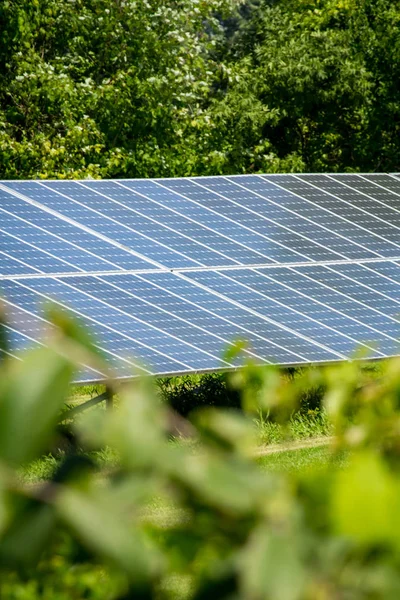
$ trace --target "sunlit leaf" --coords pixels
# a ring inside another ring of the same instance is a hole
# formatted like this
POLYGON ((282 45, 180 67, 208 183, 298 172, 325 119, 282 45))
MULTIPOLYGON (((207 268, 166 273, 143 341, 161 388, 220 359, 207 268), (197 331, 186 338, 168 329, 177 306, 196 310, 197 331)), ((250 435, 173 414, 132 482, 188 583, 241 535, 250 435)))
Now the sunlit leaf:
POLYGON ((392 543, 395 539, 400 546, 400 518, 398 514, 398 508, 400 497, 400 491, 399 482, 395 479, 379 456, 372 452, 366 452, 355 455, 348 468, 338 473, 333 491, 331 508, 333 524, 337 532, 364 544, 392 543))

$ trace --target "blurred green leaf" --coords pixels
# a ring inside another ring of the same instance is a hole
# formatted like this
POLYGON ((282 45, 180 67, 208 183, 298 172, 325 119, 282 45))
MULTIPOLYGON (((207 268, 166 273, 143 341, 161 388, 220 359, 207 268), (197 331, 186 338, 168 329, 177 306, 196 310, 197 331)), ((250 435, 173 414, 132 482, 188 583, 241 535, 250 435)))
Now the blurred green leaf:
POLYGON ((74 367, 69 361, 47 348, 42 348, 25 354, 23 362, 18 364, 14 362, 13 369, 8 372, 0 390, 0 458, 14 465, 18 465, 36 458, 46 447, 51 440, 60 410, 68 395, 69 386, 74 372, 74 367))
POLYGON ((164 445, 167 439, 166 435, 167 427, 165 407, 161 406, 159 401, 155 396, 153 385, 149 380, 142 378, 121 390, 119 410, 108 416, 104 423, 104 441, 117 449, 125 465, 132 467, 148 466, 157 461, 157 456, 163 456, 164 445))
POLYGON ((15 517, 3 534, 0 545, 0 564, 15 567, 26 566, 37 563, 46 548, 53 533, 56 520, 56 516, 54 507, 41 503, 35 500, 27 500, 23 499, 16 513, 15 517))
POLYGON ((155 576, 161 566, 161 555, 153 546, 140 529, 133 524, 127 522, 128 515, 121 513, 117 496, 100 491, 85 492, 70 488, 62 491, 57 500, 57 506, 61 516, 73 529, 84 544, 96 554, 126 572, 133 581, 142 582, 155 576))
POLYGON ((298 540, 293 533, 282 528, 281 532, 273 530, 270 526, 262 525, 253 532, 248 545, 244 548, 241 564, 241 583, 243 598, 250 600, 276 599, 283 600, 298 600, 304 597, 304 592, 307 581, 307 573, 302 560, 302 540, 298 540))
POLYGON ((165 455, 164 463, 161 467, 163 471, 193 493, 199 500, 215 510, 224 512, 228 515, 242 515, 249 514, 253 511, 262 510, 268 494, 274 489, 275 480, 260 472, 257 466, 231 456, 225 456, 212 452, 201 452, 190 453, 182 449, 174 449, 165 455))
POLYGON ((339 534, 351 537, 357 542, 367 545, 394 543, 400 548, 400 518, 398 509, 400 500, 400 484, 398 477, 394 478, 381 458, 376 453, 368 451, 354 455, 348 468, 337 474, 332 496, 331 514, 335 529, 339 534))
POLYGON ((210 408, 208 409, 202 409, 192 414, 191 419, 205 442, 214 443, 217 447, 231 451, 236 449, 242 452, 248 452, 254 448, 255 444, 255 430, 254 423, 243 416, 243 414, 236 410, 221 410, 210 408))
POLYGON ((48 303, 45 308, 45 314, 47 319, 56 327, 51 328, 52 338, 52 342, 58 352, 63 354, 70 360, 76 364, 82 364, 97 369, 107 375, 108 370, 104 352, 94 343, 94 339, 89 330, 82 322, 65 310, 53 303, 48 303))

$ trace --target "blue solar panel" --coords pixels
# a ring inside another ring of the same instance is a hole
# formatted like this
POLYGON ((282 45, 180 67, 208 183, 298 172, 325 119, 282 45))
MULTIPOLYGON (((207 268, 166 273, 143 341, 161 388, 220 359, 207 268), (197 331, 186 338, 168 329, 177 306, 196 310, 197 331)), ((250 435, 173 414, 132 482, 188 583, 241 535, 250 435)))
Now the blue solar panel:
MULTIPOLYGON (((262 234, 258 233, 247 220, 235 221, 232 215, 219 213, 213 205, 213 195, 209 194, 211 201, 203 203, 196 198, 192 199, 188 194, 183 194, 181 188, 181 181, 187 186, 192 182, 185 180, 157 180, 153 182, 132 181, 124 184, 133 190, 147 195, 165 207, 191 219, 201 226, 209 228, 213 233, 213 237, 216 241, 222 238, 229 241, 232 246, 232 256, 241 264, 271 263, 276 261, 276 253, 282 253, 287 252, 292 258, 298 256, 294 253, 286 250, 262 234)), ((208 193, 204 191, 203 196, 208 193)))
POLYGON ((397 174, 393 175, 378 173, 372 174, 363 174, 362 178, 369 182, 375 183, 375 186, 379 186, 383 189, 391 192, 395 194, 400 195, 400 181, 397 174))
POLYGON ((204 311, 209 314, 208 318, 213 332, 229 332, 232 340, 247 340, 251 351, 265 358, 268 362, 282 364, 298 364, 310 361, 310 356, 317 357, 324 361, 334 360, 339 357, 332 351, 325 351, 314 344, 298 337, 296 334, 278 326, 249 311, 245 308, 216 293, 210 288, 194 285, 192 281, 185 276, 175 278, 163 273, 158 274, 154 273, 141 276, 152 284, 156 283, 169 292, 174 294, 178 293, 180 297, 202 309, 198 314, 198 318, 204 319, 204 311))
MULTIPOLYGON (((124 219, 120 221, 104 214, 105 207, 111 204, 100 196, 96 196, 98 200, 98 209, 89 208, 71 198, 51 190, 45 186, 35 182, 11 183, 13 189, 35 200, 48 208, 57 212, 75 223, 101 235, 110 241, 114 241, 121 245, 125 248, 144 255, 162 266, 180 267, 201 265, 198 261, 192 260, 178 250, 174 249, 170 245, 166 246, 163 242, 147 236, 140 231, 135 231, 135 224, 129 220, 125 224, 124 219)), ((138 266, 131 266, 132 270, 138 266)))
MULTIPOLYGON (((324 175, 305 175, 299 176, 277 175, 265 177, 269 181, 275 182, 285 189, 299 195, 299 205, 311 204, 323 210, 322 223, 332 230, 337 231, 352 241, 360 244, 382 257, 389 257, 398 256, 400 251, 400 233, 393 227, 386 225, 375 218, 373 214, 363 212, 362 208, 365 197, 360 198, 358 206, 350 202, 343 201, 339 196, 329 192, 331 179, 328 183, 323 179, 324 175)), ((337 189, 340 184, 332 180, 332 188, 337 189)))
MULTIPOLYGON (((119 222, 128 224, 135 229, 155 240, 193 259, 202 266, 219 264, 224 265, 241 264, 234 258, 240 246, 191 220, 184 216, 162 206, 135 192, 121 184, 114 182, 97 181, 85 183, 76 194, 76 189, 70 189, 71 197, 78 199, 85 205, 95 207, 119 222)), ((50 186, 62 189, 66 186, 55 183, 50 186)))
MULTIPOLYGON (((18 260, 9 256, 9 255, 2 251, 0 251, 0 276, 7 275, 30 273, 32 274, 36 272, 36 269, 30 267, 18 260)), ((4 247, 0 238, 1 247, 4 247)))
MULTIPOLYGON (((7 233, 40 250, 47 252, 56 260, 62 259, 65 263, 60 272, 74 271, 73 265, 82 270, 106 270, 139 269, 154 268, 151 263, 126 251, 113 243, 81 229, 73 224, 39 207, 33 205, 0 189, 0 228, 7 233)), ((26 258, 29 261, 29 251, 27 247, 26 258)))
MULTIPOLYGON (((379 183, 380 176, 372 176, 368 178, 364 175, 352 174, 346 174, 342 175, 330 176, 340 182, 356 190, 364 195, 397 211, 400 209, 400 196, 391 191, 379 183)), ((385 218, 385 212, 389 222, 392 222, 393 213, 389 211, 384 207, 380 207, 381 213, 375 212, 375 207, 373 207, 373 214, 378 214, 380 217, 385 218)), ((394 220, 398 222, 399 217, 397 215, 394 220)), ((363 202, 362 207, 366 208, 367 205, 363 202)))
MULTIPOLYGON (((308 294, 301 295, 296 293, 297 289, 313 288, 306 280, 294 282, 295 278, 293 273, 283 268, 272 272, 272 279, 262 276, 269 271, 254 272, 250 270, 226 273, 206 272, 190 274, 191 277, 224 295, 255 311, 279 325, 288 327, 298 334, 329 348, 342 355, 348 356, 362 345, 366 346, 373 357, 383 356, 374 350, 374 344, 379 341, 383 348, 387 352, 390 340, 376 331, 371 330, 359 320, 350 318, 348 309, 334 312, 332 304, 318 303, 310 298, 308 294), (280 281, 290 284, 286 288, 279 285, 280 281)), ((313 289, 310 296, 318 299, 313 289)), ((393 352, 393 343, 389 346, 393 352)), ((310 267, 311 273, 315 267, 310 267)))
MULTIPOLYGON (((377 253, 366 247, 358 237, 358 230, 334 215, 325 211, 317 205, 307 201, 303 201, 294 193, 274 183, 275 179, 267 180, 261 176, 236 176, 229 179, 238 186, 251 191, 257 195, 258 200, 257 205, 253 199, 251 205, 256 210, 263 211, 267 214, 274 216, 282 223, 300 232, 320 247, 327 249, 336 254, 340 260, 346 259, 359 260, 377 257, 377 253)), ((312 257, 318 260, 317 256, 312 257)))
POLYGON ((367 230, 373 232, 375 236, 380 236, 384 239, 388 239, 394 244, 399 244, 400 240, 400 212, 391 207, 380 202, 364 192, 361 192, 351 187, 352 178, 345 175, 341 176, 313 175, 305 175, 300 177, 308 183, 312 183, 317 188, 326 192, 332 197, 332 203, 324 197, 323 204, 328 207, 335 207, 335 211, 339 210, 342 216, 354 221, 359 227, 363 227, 367 230))
MULTIPOLYGON (((246 242, 251 248, 255 244, 254 248, 270 259, 278 263, 313 260, 313 255, 333 260, 339 256, 317 246, 311 241, 296 232, 275 222, 261 212, 255 213, 247 208, 240 198, 234 202, 230 200, 229 195, 234 201, 237 196, 246 195, 236 186, 224 178, 203 178, 190 180, 166 180, 162 185, 183 195, 187 198, 198 203, 205 208, 213 210, 217 214, 230 221, 229 230, 235 229, 239 231, 245 227, 247 232, 246 242), (218 185, 214 184, 215 180, 219 181, 218 185), (227 188, 226 194, 221 193, 227 188)), ((247 196, 252 195, 247 191, 247 196)))
POLYGON ((399 286, 400 284, 381 276, 378 272, 381 266, 383 268, 382 275, 386 269, 392 265, 390 270, 394 273, 394 277, 400 282, 400 268, 395 269, 395 263, 379 263, 362 264, 352 263, 348 264, 344 263, 337 265, 331 265, 327 268, 332 272, 337 272, 340 276, 339 284, 342 290, 347 294, 356 294, 364 302, 369 305, 378 305, 380 310, 383 310, 386 315, 397 318, 400 313, 400 293, 399 286), (366 296, 360 296, 366 291, 370 292, 366 296), (379 294, 379 299, 375 294, 371 294, 372 291, 379 294))
MULTIPOLYGON (((369 357, 380 358, 398 354, 400 299, 400 179, 390 175, 262 175, 145 180, 4 182, 0 184, 0 290, 6 299, 11 345, 17 351, 39 343, 48 327, 42 305, 52 299, 90 326, 96 345, 103 350, 107 364, 123 379, 140 372, 160 375, 235 368, 250 360, 260 364, 290 365, 333 361, 349 358, 361 347, 369 357), (235 359, 224 360, 224 352, 239 340, 246 340, 247 348, 235 359)), ((84 367, 77 377, 77 382, 101 380, 104 375, 84 367)))

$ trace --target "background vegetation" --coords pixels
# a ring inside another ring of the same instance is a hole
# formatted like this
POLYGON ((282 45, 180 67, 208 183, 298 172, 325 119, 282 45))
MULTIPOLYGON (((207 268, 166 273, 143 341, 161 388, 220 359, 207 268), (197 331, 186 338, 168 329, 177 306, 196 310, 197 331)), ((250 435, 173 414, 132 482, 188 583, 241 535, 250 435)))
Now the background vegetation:
POLYGON ((190 421, 174 412, 152 387, 151 379, 135 381, 118 390, 109 372, 108 386, 118 394, 118 404, 111 412, 95 408, 81 416, 72 426, 76 443, 60 454, 60 418, 65 420, 64 404, 68 399, 76 361, 108 371, 100 353, 77 323, 52 309, 48 315, 58 327, 45 347, 25 353, 23 362, 11 357, 0 360, 0 598, 8 600, 135 599, 301 600, 396 599, 400 590, 400 525, 398 508, 400 497, 400 359, 393 359, 381 365, 379 375, 357 363, 345 363, 320 369, 308 369, 289 377, 276 368, 250 365, 229 377, 229 388, 236 391, 243 409, 206 407, 191 412, 190 421), (299 454, 284 452, 277 457, 260 454, 259 435, 255 423, 260 417, 290 432, 294 412, 300 404, 318 400, 335 435, 329 446, 300 449, 299 454), (28 477, 37 464, 46 462, 46 472, 37 478, 28 477), (191 441, 176 440, 176 433, 184 431, 191 441))
POLYGON ((161 0, 4 0, 0 6, 0 178, 58 177, 137 177, 287 171, 400 170, 400 101, 398 91, 400 72, 400 2, 396 0, 161 0))

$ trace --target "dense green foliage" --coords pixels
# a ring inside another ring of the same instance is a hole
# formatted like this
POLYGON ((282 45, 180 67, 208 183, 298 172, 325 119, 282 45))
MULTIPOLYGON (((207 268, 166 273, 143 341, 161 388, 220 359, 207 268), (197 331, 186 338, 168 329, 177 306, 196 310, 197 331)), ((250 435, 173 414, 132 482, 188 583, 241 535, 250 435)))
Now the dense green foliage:
MULTIPOLYGON (((48 479, 34 485, 21 479, 21 470, 47 452, 57 433, 57 425, 77 361, 108 371, 87 333, 65 315, 52 311, 48 315, 57 327, 48 343, 52 344, 24 354, 24 360, 0 359, 0 597, 6 599, 151 599, 286 600, 397 599, 400 589, 400 524, 398 510, 400 495, 400 374, 398 358, 385 363, 378 378, 355 362, 304 371, 299 377, 289 378, 274 368, 249 366, 231 375, 230 386, 240 395, 244 410, 200 408, 184 426, 197 444, 171 443, 171 435, 185 423, 152 390, 150 380, 136 381, 119 390, 119 403, 112 412, 94 408, 75 423, 80 450, 71 451, 48 479), (269 470, 267 459, 256 459, 253 417, 261 412, 283 427, 307 390, 323 390, 323 405, 335 431, 335 444, 316 459, 316 450, 301 453, 302 468, 294 469, 291 459, 269 470), (98 471, 106 453, 114 458, 105 471, 98 471)), ((116 390, 110 373, 109 387, 116 390)))
POLYGON ((46 177, 135 177, 266 171, 287 171, 400 170, 400 101, 398 91, 400 72, 400 2, 383 0, 178 0, 4 0, 0 6, 0 178, 46 177))

